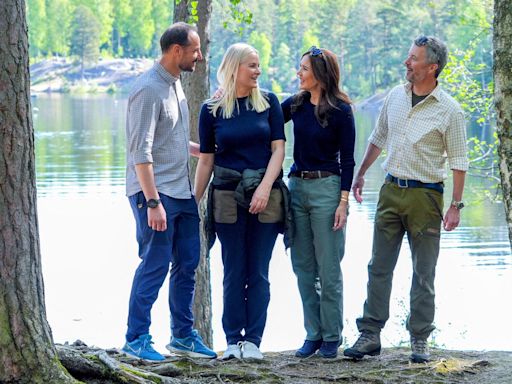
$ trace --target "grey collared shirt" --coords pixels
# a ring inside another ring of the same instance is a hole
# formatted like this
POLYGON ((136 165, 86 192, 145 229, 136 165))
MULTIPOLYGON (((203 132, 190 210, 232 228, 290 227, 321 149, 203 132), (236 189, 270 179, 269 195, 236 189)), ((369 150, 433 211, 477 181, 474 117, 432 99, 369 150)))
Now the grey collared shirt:
POLYGON ((126 128, 126 153, 127 157, 126 186, 126 193, 128 197, 142 190, 137 178, 135 170, 135 164, 152 163, 156 187, 159 192, 174 198, 185 199, 192 197, 191 185, 189 177, 189 141, 190 137, 188 105, 179 79, 174 77, 162 67, 160 63, 156 62, 153 67, 137 79, 128 100, 126 128))

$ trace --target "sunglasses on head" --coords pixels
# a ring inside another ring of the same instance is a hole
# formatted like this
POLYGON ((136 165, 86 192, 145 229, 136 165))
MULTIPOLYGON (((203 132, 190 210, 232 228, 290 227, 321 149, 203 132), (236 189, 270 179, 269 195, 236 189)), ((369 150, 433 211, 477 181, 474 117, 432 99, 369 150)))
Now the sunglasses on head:
POLYGON ((429 42, 429 38, 426 36, 420 36, 420 37, 416 39, 415 43, 419 46, 423 46, 427 44, 429 42))
POLYGON ((323 53, 321 49, 316 47, 317 46, 312 46, 309 50, 310 55, 313 56, 313 57, 322 55, 322 53, 323 53))

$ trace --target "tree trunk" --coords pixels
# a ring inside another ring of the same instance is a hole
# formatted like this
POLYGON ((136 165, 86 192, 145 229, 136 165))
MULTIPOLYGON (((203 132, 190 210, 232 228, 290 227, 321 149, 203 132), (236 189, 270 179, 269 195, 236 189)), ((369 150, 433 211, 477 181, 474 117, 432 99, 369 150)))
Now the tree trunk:
MULTIPOLYGON (((182 73, 182 83, 188 102, 190 113, 191 140, 199 142, 198 127, 199 114, 203 101, 209 97, 209 50, 210 20, 212 9, 212 0, 204 0, 197 3, 198 25, 198 32, 201 42, 201 49, 204 61, 197 61, 195 73, 182 73)), ((203 337, 207 345, 212 346, 213 342, 211 300, 210 269, 208 254, 208 249, 204 240, 204 234, 201 233, 201 259, 196 274, 196 287, 194 305, 195 326, 203 337)), ((182 0, 174 7, 174 21, 187 21, 190 17, 188 0, 182 0)), ((191 158, 191 173, 193 178, 197 164, 197 159, 191 158)), ((200 211, 204 212, 204 206, 202 205, 200 211)), ((200 217, 204 220, 204 213, 200 217)))
POLYGON ((0 97, 0 303, 0 383, 60 383, 75 382, 60 365, 53 344, 51 331, 46 319, 38 230, 36 203, 34 144, 30 102, 27 25, 25 15, 26 6, 24 0, 1 0, 0 5, 0 97))
POLYGON ((494 59, 495 105, 497 114, 497 130, 499 141, 498 152, 503 196, 510 241, 512 245, 512 51, 511 47, 512 35, 512 9, 510 6, 510 0, 495 0, 494 13, 494 59))

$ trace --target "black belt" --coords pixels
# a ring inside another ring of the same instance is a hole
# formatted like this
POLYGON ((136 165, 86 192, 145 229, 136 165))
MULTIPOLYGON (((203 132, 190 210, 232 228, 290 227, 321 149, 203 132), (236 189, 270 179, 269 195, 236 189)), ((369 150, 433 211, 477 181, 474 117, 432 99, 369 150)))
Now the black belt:
POLYGON ((315 179, 324 178, 335 175, 337 174, 327 171, 323 171, 317 170, 319 171, 298 171, 290 172, 290 176, 302 178, 300 179, 315 179))
POLYGON ((387 174, 385 180, 388 182, 392 182, 396 184, 401 188, 423 188, 432 189, 437 191, 443 194, 444 187, 444 182, 432 183, 424 183, 420 181, 416 180, 401 179, 393 176, 391 174, 387 174))

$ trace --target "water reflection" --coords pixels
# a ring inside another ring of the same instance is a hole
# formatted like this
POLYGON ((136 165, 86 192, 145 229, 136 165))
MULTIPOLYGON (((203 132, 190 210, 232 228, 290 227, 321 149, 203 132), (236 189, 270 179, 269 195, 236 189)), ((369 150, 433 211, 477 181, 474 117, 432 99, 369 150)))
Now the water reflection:
MULTIPOLYGON (((128 297, 132 275, 137 263, 134 224, 124 192, 124 125, 126 101, 122 96, 92 96, 44 95, 32 100, 38 114, 34 115, 39 218, 48 315, 56 342, 73 341, 77 338, 104 347, 120 346, 124 337, 128 297)), ((444 232, 436 282, 437 298, 436 330, 433 336, 437 343, 448 348, 479 349, 512 349, 512 330, 488 326, 488 317, 506 319, 512 316, 511 310, 501 302, 501 297, 512 290, 512 259, 502 205, 478 201, 479 192, 486 188, 479 179, 469 177, 464 209, 460 228, 453 232, 444 232)), ((365 297, 366 265, 370 257, 374 215, 378 192, 384 176, 383 172, 376 164, 369 171, 364 193, 364 203, 358 206, 352 199, 347 231, 346 255, 342 263, 345 283, 345 337, 352 343, 357 333, 354 320, 360 315, 365 297)), ((268 323, 262 346, 264 350, 295 349, 304 337, 301 308, 294 275, 280 238, 278 240, 271 265, 271 300, 268 323)), ((407 243, 405 239, 395 274, 391 306, 392 316, 383 333, 384 345, 396 345, 408 338, 403 325, 407 312, 411 275, 411 262, 407 243)), ((222 309, 222 268, 219 255, 219 245, 215 244, 211 257, 215 348, 219 350, 225 347, 220 320, 222 309)), ((169 336, 169 319, 164 287, 153 311, 152 334, 162 352, 169 336)), ((359 163, 375 119, 375 114, 358 111, 357 116, 356 158, 359 163)), ((291 133, 287 126, 287 167, 291 162, 291 133)), ((449 179, 446 191, 451 191, 449 179)))

